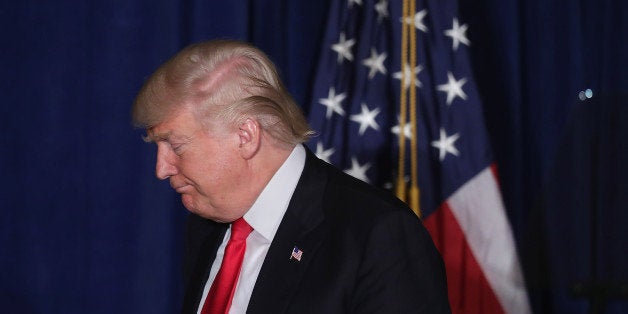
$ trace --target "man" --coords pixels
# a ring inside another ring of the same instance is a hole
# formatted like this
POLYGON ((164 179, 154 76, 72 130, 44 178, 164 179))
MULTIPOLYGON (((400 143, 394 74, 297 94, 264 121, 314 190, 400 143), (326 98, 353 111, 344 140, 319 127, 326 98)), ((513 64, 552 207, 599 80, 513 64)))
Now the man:
POLYGON ((186 48, 160 67, 148 80, 139 93, 133 107, 134 124, 147 129, 147 140, 157 143, 156 177, 169 180, 173 189, 180 193, 184 206, 190 211, 184 268, 186 286, 183 313, 449 313, 444 265, 423 225, 406 205, 389 194, 349 176, 318 159, 302 143, 313 135, 303 115, 280 81, 274 66, 262 52, 247 44, 234 41, 211 41, 186 48))

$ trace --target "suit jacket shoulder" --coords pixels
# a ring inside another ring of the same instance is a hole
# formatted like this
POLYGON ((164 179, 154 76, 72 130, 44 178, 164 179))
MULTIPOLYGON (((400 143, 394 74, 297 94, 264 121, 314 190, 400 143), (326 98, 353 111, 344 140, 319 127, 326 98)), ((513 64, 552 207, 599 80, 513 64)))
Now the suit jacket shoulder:
POLYGON ((402 202, 387 191, 374 187, 345 174, 334 167, 320 160, 308 151, 306 166, 264 263, 249 304, 249 313, 449 313, 444 265, 429 235, 416 215, 402 202), (300 261, 289 257, 295 247, 303 252, 300 261))

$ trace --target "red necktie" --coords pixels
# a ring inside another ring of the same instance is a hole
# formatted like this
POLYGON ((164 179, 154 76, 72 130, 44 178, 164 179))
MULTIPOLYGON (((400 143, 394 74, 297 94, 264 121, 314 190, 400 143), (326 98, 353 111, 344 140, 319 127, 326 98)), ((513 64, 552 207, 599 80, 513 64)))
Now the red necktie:
POLYGON ((201 314, 221 314, 228 313, 239 275, 246 247, 246 239, 253 229, 243 218, 239 218, 232 223, 231 230, 231 235, 226 247, 225 252, 221 266, 207 296, 201 314))

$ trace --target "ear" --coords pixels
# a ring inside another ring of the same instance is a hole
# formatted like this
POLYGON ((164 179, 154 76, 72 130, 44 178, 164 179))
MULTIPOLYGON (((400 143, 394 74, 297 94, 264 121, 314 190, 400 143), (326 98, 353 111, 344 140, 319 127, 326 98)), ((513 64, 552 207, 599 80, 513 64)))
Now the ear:
POLYGON ((261 143, 261 129, 258 121, 251 118, 248 118, 238 126, 238 134, 240 142, 239 146, 240 154, 244 159, 248 159, 252 158, 256 154, 260 147, 261 143))

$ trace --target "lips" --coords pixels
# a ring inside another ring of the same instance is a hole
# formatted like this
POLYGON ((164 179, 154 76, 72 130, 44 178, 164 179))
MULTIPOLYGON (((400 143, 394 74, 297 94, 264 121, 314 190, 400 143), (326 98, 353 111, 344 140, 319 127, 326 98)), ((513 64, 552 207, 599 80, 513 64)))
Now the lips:
POLYGON ((184 193, 186 189, 189 185, 184 185, 186 186, 182 186, 180 187, 174 188, 176 192, 182 194, 184 193))
POLYGON ((170 183, 171 187, 178 193, 184 193, 187 187, 191 186, 190 185, 185 183, 176 183, 171 180, 170 183))

